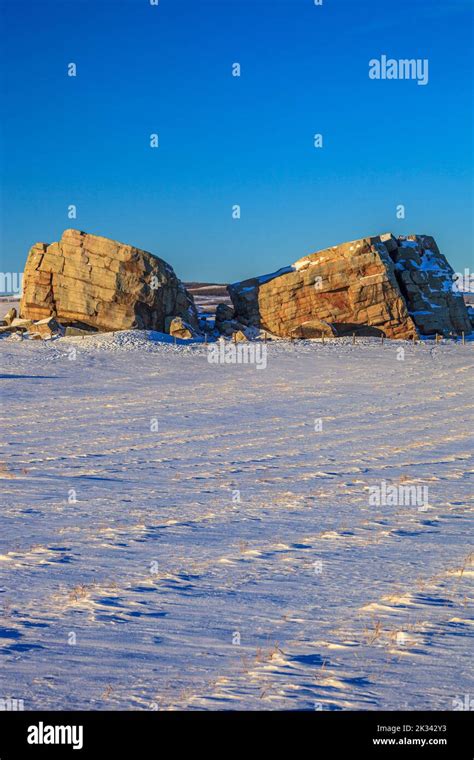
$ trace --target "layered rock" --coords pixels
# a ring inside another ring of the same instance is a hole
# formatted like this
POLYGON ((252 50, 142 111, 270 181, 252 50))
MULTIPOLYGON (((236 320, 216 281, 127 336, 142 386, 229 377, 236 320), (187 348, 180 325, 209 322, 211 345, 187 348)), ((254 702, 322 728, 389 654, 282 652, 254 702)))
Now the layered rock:
POLYGON ((422 235, 413 235, 399 238, 397 247, 392 251, 391 255, 395 263, 395 273, 410 313, 421 335, 460 333, 464 332, 468 334, 472 330, 468 312, 462 295, 454 285, 454 272, 444 255, 441 254, 433 237, 422 235))
POLYGON ((13 320, 17 317, 17 313, 16 309, 13 307, 9 309, 9 310, 0 321, 0 325, 2 326, 6 326, 11 324, 13 320))
POLYGON ((165 331, 173 337, 184 339, 191 339, 197 335, 196 331, 192 327, 191 325, 180 317, 168 317, 165 321, 165 331))
POLYGON ((29 332, 31 336, 38 336, 46 339, 55 336, 60 336, 65 334, 65 331, 62 325, 53 317, 49 317, 33 323, 29 328, 29 332))
POLYGON ((194 329, 198 330, 198 319, 193 299, 175 274, 171 266, 161 259, 145 251, 107 238, 69 229, 64 232, 60 241, 51 244, 37 243, 29 252, 24 274, 20 313, 22 317, 38 320, 53 316, 63 324, 83 325, 106 331, 138 328, 164 331, 167 317, 181 317, 194 329))
MULTIPOLYGON (((453 271, 445 259, 439 252, 433 239, 426 236, 414 236, 396 239, 391 233, 341 244, 306 256, 292 265, 272 274, 250 279, 227 287, 235 309, 235 319, 245 324, 261 328, 281 337, 294 336, 302 325, 317 320, 328 324, 337 335, 347 334, 359 324, 377 328, 390 338, 406 338, 438 332, 445 334, 471 331, 463 300, 453 289, 453 271)), ((303 327, 299 333, 306 334, 303 327)))
POLYGON ((10 323, 6 325, 0 326, 0 334, 7 333, 19 332, 23 333, 28 332, 31 327, 34 323, 32 319, 13 318, 10 323))

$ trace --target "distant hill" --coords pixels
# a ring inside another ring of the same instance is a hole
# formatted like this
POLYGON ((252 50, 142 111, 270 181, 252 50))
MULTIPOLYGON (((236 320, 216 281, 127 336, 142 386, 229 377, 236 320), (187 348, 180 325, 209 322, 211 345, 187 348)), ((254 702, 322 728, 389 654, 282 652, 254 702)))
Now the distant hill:
POLYGON ((219 283, 185 282, 184 284, 187 290, 194 296, 211 296, 228 297, 227 287, 226 284, 219 283))

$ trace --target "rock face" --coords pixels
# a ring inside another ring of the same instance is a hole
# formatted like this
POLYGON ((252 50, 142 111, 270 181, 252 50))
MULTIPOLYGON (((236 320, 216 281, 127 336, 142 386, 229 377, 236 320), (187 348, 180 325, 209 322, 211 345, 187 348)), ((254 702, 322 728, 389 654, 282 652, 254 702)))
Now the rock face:
POLYGON ((87 326, 106 331, 138 328, 164 331, 167 317, 181 317, 194 328, 198 329, 197 312, 192 298, 166 262, 143 250, 102 237, 71 229, 64 232, 60 241, 50 244, 38 243, 31 248, 25 268, 20 313, 22 317, 38 320, 53 316, 61 323, 87 326))
POLYGON ((398 238, 398 246, 391 254, 395 264, 395 273, 410 313, 421 335, 459 333, 464 331, 467 335, 472 330, 468 312, 462 296, 453 285, 453 270, 444 256, 440 252, 434 239, 428 235, 412 236, 398 238))
MULTIPOLYGON (((430 236, 414 236, 396 239, 391 233, 338 245, 306 256, 292 265, 272 274, 254 278, 227 286, 235 309, 235 319, 244 324, 262 328, 280 337, 292 336, 303 324, 319 320, 330 325, 336 335, 350 334, 358 324, 377 328, 389 338, 406 338, 438 332, 442 334, 470 332, 470 325, 463 299, 453 288, 453 271, 430 236)), ((301 336, 312 330, 309 326, 300 330, 301 336)))

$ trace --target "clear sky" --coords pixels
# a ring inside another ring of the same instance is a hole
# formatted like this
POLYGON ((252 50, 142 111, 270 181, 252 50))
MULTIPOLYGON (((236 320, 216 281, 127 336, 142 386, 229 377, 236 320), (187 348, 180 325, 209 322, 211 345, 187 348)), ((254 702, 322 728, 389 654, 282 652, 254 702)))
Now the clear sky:
POLYGON ((65 228, 75 227, 147 249, 171 263, 181 279, 226 282, 274 270, 320 248, 383 231, 433 234, 457 272, 473 265, 472 24, 473 0, 324 0, 320 7, 311 0, 160 0, 156 7, 147 0, 2 0, 2 132, 1 271, 22 271, 29 247, 37 241, 54 242, 65 228), (429 60, 429 83, 423 87, 413 80, 371 80, 368 61, 384 54, 394 59, 413 58, 429 60), (323 134, 323 148, 314 148, 313 134, 323 134), (77 65, 77 77, 69 77, 66 69, 71 61, 77 65), (151 133, 159 134, 159 149, 150 148, 151 133), (232 219, 232 205, 241 205, 241 219, 232 219), (67 218, 70 204, 77 206, 77 220, 67 218), (241 64, 241 77, 231 76, 234 62, 241 64), (396 218, 398 204, 404 204, 406 219, 396 218))

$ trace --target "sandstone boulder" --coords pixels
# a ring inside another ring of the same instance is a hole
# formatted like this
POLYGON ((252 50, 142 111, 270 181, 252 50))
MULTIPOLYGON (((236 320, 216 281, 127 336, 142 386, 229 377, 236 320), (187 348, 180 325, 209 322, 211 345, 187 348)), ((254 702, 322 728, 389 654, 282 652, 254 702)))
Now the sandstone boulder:
POLYGON ((318 320, 331 325, 336 335, 347 334, 347 325, 353 333, 355 324, 373 327, 390 338, 410 338, 416 335, 470 331, 468 315, 462 298, 452 287, 453 271, 443 256, 439 252, 433 239, 426 236, 413 236, 397 239, 391 233, 349 242, 311 254, 272 274, 254 278, 227 286, 235 311, 235 319, 263 329, 281 337, 290 336, 304 324, 318 320))
POLYGON ((31 325, 29 329, 30 335, 37 335, 43 338, 49 338, 55 335, 64 335, 65 331, 64 327, 60 324, 57 321, 54 317, 50 317, 36 322, 31 325))
POLYGON ((30 250, 24 273, 22 298, 20 304, 20 313, 22 317, 38 320, 53 316, 63 324, 80 323, 103 331, 122 330, 137 328, 164 331, 166 317, 171 316, 182 316, 193 328, 198 329, 197 313, 193 300, 168 263, 147 252, 106 238, 71 229, 64 232, 59 242, 50 244, 38 243, 30 250))
POLYGON ((196 334, 190 324, 186 322, 180 317, 168 317, 165 323, 165 329, 171 336, 182 339, 192 339, 196 334))
POLYGON ((232 338, 234 342, 244 342, 248 340, 248 339, 244 332, 240 330, 236 330, 232 335, 232 338))
POLYGON ((17 317, 17 313, 16 308, 12 307, 4 316, 0 321, 1 325, 3 326, 7 326, 11 324, 13 320, 17 317))
POLYGON ((93 335, 95 331, 93 331, 90 329, 86 329, 73 325, 69 325, 65 327, 65 336, 70 337, 82 337, 89 336, 93 335))
POLYGON ((33 320, 29 319, 14 318, 10 323, 4 326, 0 327, 0 333, 9 332, 26 332, 30 329, 33 324, 33 320))

